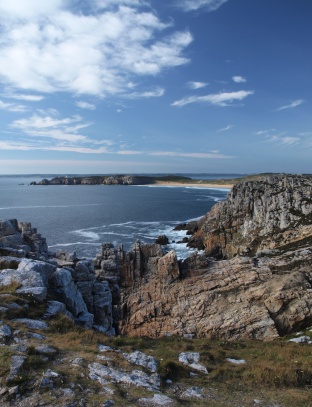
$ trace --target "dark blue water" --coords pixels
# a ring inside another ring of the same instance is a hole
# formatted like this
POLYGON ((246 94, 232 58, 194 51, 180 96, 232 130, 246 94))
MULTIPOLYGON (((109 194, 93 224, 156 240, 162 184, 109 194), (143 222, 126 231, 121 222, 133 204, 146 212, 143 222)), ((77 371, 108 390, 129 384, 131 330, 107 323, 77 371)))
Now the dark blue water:
MULTIPOLYGON (((224 200, 229 190, 224 190, 202 188, 143 186, 106 186, 102 185, 52 186, 29 186, 30 181, 39 181, 43 176, 14 176, 7 177, 1 176, 0 181, 0 219, 16 218, 20 221, 30 221, 46 239, 51 251, 62 249, 69 251, 75 251, 79 257, 94 257, 99 250, 102 242, 111 242, 115 245, 123 244, 125 249, 130 249, 134 242, 139 239, 143 242, 152 243, 161 234, 166 234, 171 242, 179 240, 185 236, 185 232, 176 232, 172 230, 177 224, 203 216, 217 201, 224 200)), ((172 243, 170 247, 176 249, 179 257, 186 257, 186 246, 172 243)))

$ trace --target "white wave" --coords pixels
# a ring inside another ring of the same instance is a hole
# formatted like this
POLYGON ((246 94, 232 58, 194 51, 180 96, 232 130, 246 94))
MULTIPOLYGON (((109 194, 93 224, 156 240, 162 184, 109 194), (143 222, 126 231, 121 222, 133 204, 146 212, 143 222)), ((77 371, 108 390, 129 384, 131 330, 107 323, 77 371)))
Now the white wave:
POLYGON ((98 240, 100 239, 100 235, 97 233, 85 230, 74 230, 76 231, 72 231, 69 233, 80 235, 82 237, 93 240, 98 240))
POLYGON ((49 245, 48 248, 61 247, 67 247, 79 245, 79 246, 82 245, 98 246, 99 248, 99 243, 91 242, 82 242, 78 241, 80 242, 73 242, 61 243, 57 243, 53 245, 49 245))

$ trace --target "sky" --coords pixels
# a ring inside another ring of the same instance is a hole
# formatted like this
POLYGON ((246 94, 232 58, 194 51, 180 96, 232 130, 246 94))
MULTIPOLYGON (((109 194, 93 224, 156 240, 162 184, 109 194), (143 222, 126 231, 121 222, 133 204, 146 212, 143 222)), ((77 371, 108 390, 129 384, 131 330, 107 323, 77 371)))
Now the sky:
POLYGON ((0 0, 0 174, 81 174, 142 173, 247 173, 270 172, 312 173, 312 0, 306 0, 20 0, 0 0))

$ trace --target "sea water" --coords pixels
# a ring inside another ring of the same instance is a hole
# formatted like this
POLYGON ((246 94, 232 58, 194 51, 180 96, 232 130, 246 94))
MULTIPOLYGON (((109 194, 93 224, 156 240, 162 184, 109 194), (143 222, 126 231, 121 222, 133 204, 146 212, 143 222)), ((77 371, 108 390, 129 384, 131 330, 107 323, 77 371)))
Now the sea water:
MULTIPOLYGON (((196 219, 208 212, 215 203, 226 198, 229 189, 190 187, 100 185, 44 186, 30 186, 30 181, 40 181, 44 176, 0 176, 0 219, 8 219, 15 218, 21 221, 31 222, 47 240, 49 250, 54 251, 61 249, 71 252, 75 251, 78 257, 93 257, 98 253, 102 242, 110 242, 117 246, 122 244, 125 250, 129 250, 137 240, 146 243, 153 243, 158 236, 165 234, 169 238, 170 244, 167 249, 175 249, 179 258, 185 258, 191 251, 185 244, 177 244, 185 235, 185 231, 173 231, 174 227, 180 223, 196 219)), ((218 178, 216 174, 209 179, 218 178)))

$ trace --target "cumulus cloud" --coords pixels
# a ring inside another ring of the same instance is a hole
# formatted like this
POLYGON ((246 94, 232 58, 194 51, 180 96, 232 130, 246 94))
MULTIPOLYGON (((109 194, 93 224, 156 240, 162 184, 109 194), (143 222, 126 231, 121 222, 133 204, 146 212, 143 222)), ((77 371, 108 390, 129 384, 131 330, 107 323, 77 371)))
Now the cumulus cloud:
POLYGON ((195 90, 198 89, 205 87, 209 84, 204 82, 191 81, 189 82, 188 83, 188 87, 195 90))
POLYGON ((244 77, 240 76, 233 76, 232 78, 235 83, 245 83, 247 81, 244 77))
POLYGON ((282 106, 276 109, 276 111, 280 111, 288 109, 291 109, 296 107, 299 106, 304 103, 304 100, 302 99, 298 99, 300 100, 296 100, 287 105, 282 106))
POLYGON ((137 0, 96 1, 79 3, 70 8, 71 3, 60 0, 34 0, 15 2, 11 0, 3 0, 0 4, 0 22, 1 32, 0 55, 0 81, 6 86, 25 93, 31 91, 46 93, 63 91, 78 94, 85 94, 102 96, 121 94, 127 91, 129 82, 138 76, 158 75, 165 69, 185 64, 189 61, 184 55, 184 50, 193 41, 189 31, 175 31, 171 23, 161 21, 154 11, 146 2, 137 0))
POLYGON ((176 101, 172 103, 172 106, 181 107, 189 104, 196 103, 206 103, 219 106, 228 106, 236 101, 240 101, 244 99, 248 96, 253 94, 255 91, 250 91, 240 90, 242 91, 230 92, 225 92, 217 94, 211 94, 203 96, 192 96, 181 99, 176 101))
POLYGON ((217 10, 219 8, 229 0, 181 0, 176 4, 186 12, 198 10, 199 9, 203 9, 209 12, 217 10))

